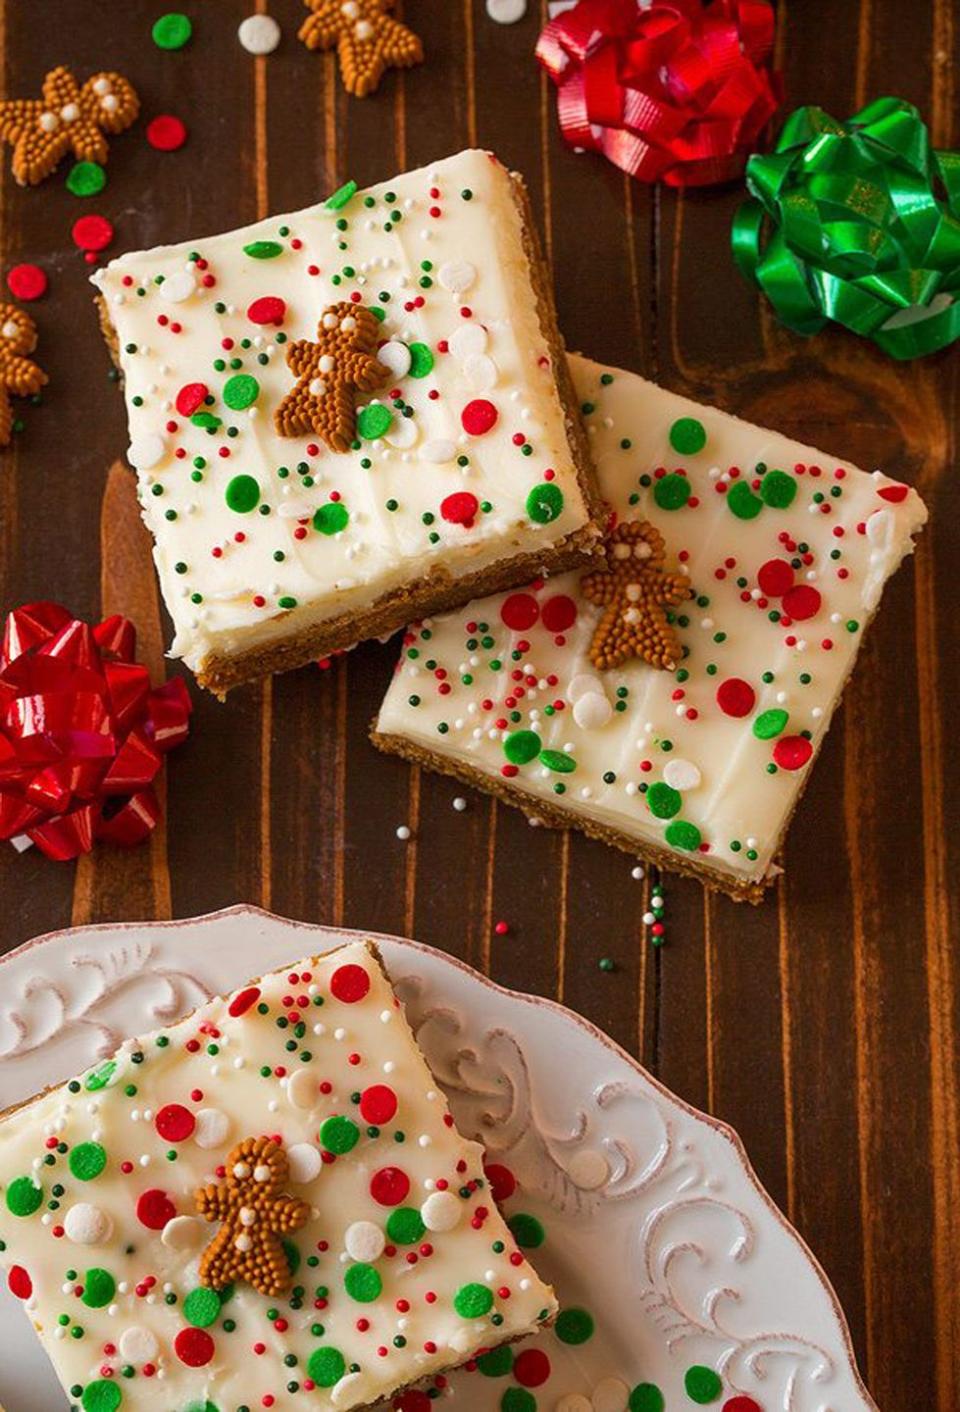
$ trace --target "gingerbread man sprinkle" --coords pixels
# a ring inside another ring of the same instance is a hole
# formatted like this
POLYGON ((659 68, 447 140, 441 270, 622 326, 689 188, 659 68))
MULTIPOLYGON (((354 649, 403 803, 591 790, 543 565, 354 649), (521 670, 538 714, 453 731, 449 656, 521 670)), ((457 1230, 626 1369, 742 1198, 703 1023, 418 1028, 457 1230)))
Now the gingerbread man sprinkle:
POLYGON ((203 1254, 199 1267, 200 1283, 217 1291, 236 1281, 245 1281, 265 1297, 277 1297, 288 1288, 293 1277, 281 1238, 304 1226, 310 1214, 309 1204, 282 1194, 290 1178, 287 1154, 278 1142, 266 1137, 244 1139, 230 1152, 226 1165, 226 1184, 211 1183, 195 1192, 197 1212, 205 1219, 222 1223, 221 1228, 203 1254))
POLYGON ((289 346, 287 364, 300 380, 275 411, 275 427, 281 436, 316 434, 334 451, 340 453, 350 450, 356 434, 356 392, 373 392, 389 379, 390 371, 376 359, 380 323, 370 311, 345 301, 327 307, 319 321, 317 341, 298 340, 289 346))
POLYGON ((11 439, 14 421, 10 395, 23 397, 37 395, 48 380, 47 376, 29 356, 37 345, 37 331, 34 322, 26 313, 9 303, 0 303, 0 446, 7 446, 11 439))
POLYGON ((308 48, 327 50, 336 43, 344 87, 352 96, 363 97, 376 90, 386 69, 390 67, 409 67, 422 62, 423 52, 420 38, 408 28, 385 13, 393 7, 394 0, 303 0, 313 13, 302 25, 298 35, 308 48))
POLYGON ((42 87, 42 97, 38 99, 10 99, 0 102, 0 139, 13 145, 12 170, 16 181, 23 186, 36 185, 52 173, 66 154, 72 151, 77 160, 105 164, 109 153, 107 136, 121 133, 134 122, 139 112, 139 99, 132 85, 123 77, 113 72, 98 73, 87 80, 81 87, 68 67, 59 66, 46 75, 42 87))
POLYGON ((686 577, 664 571, 665 543, 659 531, 647 521, 629 521, 618 524, 607 540, 607 568, 592 571, 581 579, 581 589, 588 600, 606 609, 595 630, 588 655, 600 671, 618 667, 634 656, 659 669, 674 670, 680 657, 680 645, 674 629, 667 620, 665 608, 683 603, 694 595, 686 577))

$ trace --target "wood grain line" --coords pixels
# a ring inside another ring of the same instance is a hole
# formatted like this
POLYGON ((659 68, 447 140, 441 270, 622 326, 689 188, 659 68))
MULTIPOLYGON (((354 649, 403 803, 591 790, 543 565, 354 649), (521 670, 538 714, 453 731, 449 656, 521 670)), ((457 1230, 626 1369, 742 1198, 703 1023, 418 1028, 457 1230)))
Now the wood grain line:
POLYGON ((917 558, 915 616, 923 810, 925 951, 930 1043, 930 1151, 933 1186, 933 1252, 938 1402, 941 1408, 960 1406, 960 1377, 955 1351, 960 1347, 960 1145, 960 1093, 957 1086, 960 1069, 956 1029, 958 1009, 957 985, 952 946, 955 929, 952 916, 947 822, 943 787, 944 767, 942 701, 939 685, 938 655, 942 641, 938 627, 933 555, 926 553, 917 558))
POLYGON ((955 51, 956 37, 955 0, 933 0, 932 63, 933 81, 931 98, 930 121, 931 137, 936 146, 952 146, 956 115, 955 51))
MULTIPOLYGON (((267 677, 260 686, 260 717, 259 902, 268 911, 272 904, 272 803, 271 790, 274 681, 267 677)), ((254 85, 255 195, 257 220, 265 219, 269 213, 268 120, 268 85, 267 56, 256 56, 253 63, 254 85)), ((267 0, 256 0, 256 13, 267 14, 267 0)))
POLYGON ((871 30, 873 19, 873 0, 859 0, 859 13, 856 52, 854 94, 854 109, 859 110, 867 100, 870 71, 870 62, 872 55, 871 30))
POLYGON ((556 999, 562 1003, 564 1001, 569 899, 571 834, 569 830, 564 830, 561 837, 561 844, 558 889, 558 908, 556 954, 556 999))
POLYGON ((778 926, 778 963, 781 1004, 781 1054, 783 1081, 784 1138, 786 1177, 786 1216, 793 1222, 796 1217, 797 1194, 795 1106, 793 1087, 793 1016, 791 1006, 790 946, 790 915, 785 881, 781 879, 777 894, 778 926))
POLYGON ((875 1140, 871 1077, 876 1067, 876 1036, 872 1021, 879 1001, 876 968, 871 956, 867 934, 869 922, 865 907, 866 865, 859 842, 863 804, 860 773, 862 762, 848 743, 844 753, 843 804, 851 880, 851 949, 854 1005, 856 1124, 858 1154, 859 1202, 862 1224, 860 1248, 862 1272, 867 1376, 876 1365, 875 1311, 877 1270, 872 1229, 868 1214, 873 1208, 870 1174, 870 1159, 875 1140))
MULTIPOLYGON (((645 1052, 647 1005, 647 989, 648 969, 652 945, 641 922, 637 937, 639 956, 637 980, 637 1023, 635 1052, 643 1062, 649 1065, 651 1058, 645 1052)), ((642 883, 642 913, 649 911, 650 885, 650 869, 646 868, 642 883)))
MULTIPOLYGON (((491 951, 493 928, 493 916, 498 805, 495 798, 491 798, 488 803, 488 828, 483 913, 483 930, 481 938, 480 968, 485 975, 489 975, 491 967, 491 951)), ((469 945, 468 963, 476 964, 473 957, 473 942, 471 933, 469 945)))
POLYGON ((414 937, 417 875, 419 853, 418 842, 421 814, 421 771, 419 766, 411 764, 409 771, 407 823, 411 831, 405 858, 404 889, 404 936, 414 937))
POLYGON ((463 0, 464 30, 464 52, 466 103, 466 125, 468 146, 472 148, 478 146, 476 104, 476 69, 475 38, 472 0, 463 0))
POLYGON ((624 216, 626 235, 630 292, 636 330, 637 347, 642 349, 645 321, 642 309, 639 270, 636 248, 636 224, 634 208, 634 180, 625 174, 623 183, 624 193, 624 216))
POLYGON ((715 1027, 715 998, 714 994, 716 962, 711 917, 713 904, 710 893, 705 890, 703 894, 703 926, 706 1041, 705 1045, 707 1106, 710 1113, 715 1112, 716 1087, 716 1059, 715 1050, 717 1039, 715 1027))
POLYGON ((348 664, 345 657, 340 659, 336 686, 337 696, 335 757, 335 829, 332 922, 339 927, 345 923, 345 865, 346 809, 348 702, 348 664))

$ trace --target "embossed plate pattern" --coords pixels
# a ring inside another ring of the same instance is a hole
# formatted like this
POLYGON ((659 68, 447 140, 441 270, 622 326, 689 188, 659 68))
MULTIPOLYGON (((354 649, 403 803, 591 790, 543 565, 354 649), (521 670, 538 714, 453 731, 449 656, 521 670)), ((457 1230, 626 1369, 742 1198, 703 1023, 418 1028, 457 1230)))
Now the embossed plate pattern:
MULTIPOLYGON (((675 1098, 591 1024, 549 1001, 505 991, 455 960, 411 941, 376 937, 428 1060, 449 1096, 460 1128, 486 1144, 491 1160, 510 1167, 520 1186, 505 1209, 537 1216, 548 1234, 535 1259, 566 1305, 591 1312, 597 1329, 589 1341, 572 1346, 551 1333, 539 1341, 550 1361, 550 1377, 533 1390, 540 1412, 582 1412, 591 1406, 615 1412, 619 1401, 608 1379, 659 1387, 667 1412, 690 1412, 697 1404, 748 1412, 748 1398, 763 1412, 877 1412, 857 1373, 842 1312, 822 1270, 759 1185, 736 1135, 675 1098), (587 1402, 561 1404, 568 1394, 580 1394, 587 1402)), ((130 1035, 172 1021, 209 995, 230 990, 249 977, 360 935, 291 922, 243 907, 188 921, 84 928, 39 938, 0 962, 0 1109, 82 1070, 130 1035)), ((66 1405, 19 1302, 5 1291, 0 1301, 0 1401, 13 1412, 60 1412, 66 1405)), ((461 1371, 451 1379, 448 1405, 473 1412, 492 1412, 517 1378, 461 1371)))

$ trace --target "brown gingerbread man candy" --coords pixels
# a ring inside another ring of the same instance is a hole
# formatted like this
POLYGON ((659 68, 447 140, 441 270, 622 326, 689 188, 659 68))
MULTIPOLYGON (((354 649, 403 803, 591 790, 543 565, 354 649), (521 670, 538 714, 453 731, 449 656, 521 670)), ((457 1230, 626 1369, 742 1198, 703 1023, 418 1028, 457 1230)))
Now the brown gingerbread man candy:
POLYGON ((47 376, 29 356, 37 345, 37 331, 33 321, 26 313, 9 303, 0 303, 0 446, 7 446, 11 439, 14 418, 10 395, 24 397, 38 394, 48 380, 47 376))
POLYGON ((298 35, 308 48, 326 50, 337 45, 343 83, 347 91, 354 96, 363 97, 376 90, 386 69, 390 67, 409 67, 423 61, 423 52, 420 38, 408 28, 386 13, 393 7, 394 0, 303 0, 313 13, 302 25, 298 35))
POLYGON ((373 392, 390 378, 389 370, 377 360, 376 353, 381 324, 369 310, 344 301, 328 307, 321 316, 316 341, 296 340, 287 351, 287 364, 300 380, 277 408, 274 418, 277 431, 282 437, 315 434, 333 451, 341 453, 349 450, 356 434, 356 392, 373 392))
POLYGON ((72 151, 77 160, 105 164, 109 154, 107 136, 121 133, 134 122, 139 112, 139 99, 133 87, 125 78, 113 72, 93 74, 81 87, 68 67, 59 66, 46 75, 40 99, 11 99, 0 102, 0 139, 13 145, 12 170, 16 181, 24 186, 37 184, 51 174, 66 154, 72 151))
POLYGON ((199 1272, 201 1284, 219 1290, 233 1282, 244 1281, 266 1297, 277 1297, 288 1288, 293 1277, 281 1238, 304 1226, 310 1214, 309 1204, 283 1194, 289 1179, 288 1158, 282 1146, 271 1138, 248 1138, 236 1145, 227 1158, 225 1184, 211 1183, 195 1192, 197 1212, 205 1219, 221 1223, 221 1228, 201 1257, 199 1272))
POLYGON ((607 567, 589 572, 580 581, 585 598, 606 609, 595 630, 589 652, 591 660, 600 671, 619 666, 631 658, 641 658, 653 666, 673 671, 681 655, 678 638, 666 615, 666 607, 679 605, 694 595, 686 577, 664 571, 665 543, 659 531, 647 521, 624 521, 609 534, 606 547, 607 567))

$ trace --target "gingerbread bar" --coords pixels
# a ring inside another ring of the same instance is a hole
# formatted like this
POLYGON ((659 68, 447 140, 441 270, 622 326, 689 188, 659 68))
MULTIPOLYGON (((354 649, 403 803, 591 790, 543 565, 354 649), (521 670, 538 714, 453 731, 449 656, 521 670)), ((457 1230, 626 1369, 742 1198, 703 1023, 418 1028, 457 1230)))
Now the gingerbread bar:
POLYGON ((215 1406, 221 1412, 264 1407, 361 1408, 466 1361, 474 1354, 533 1331, 556 1312, 554 1296, 524 1259, 492 1199, 479 1146, 459 1135, 373 948, 359 941, 258 980, 163 1030, 128 1041, 117 1053, 76 1080, 44 1094, 0 1119, 0 1247, 11 1290, 22 1299, 73 1406, 86 1412, 155 1412, 215 1406))
POLYGON ((303 663, 494 590, 587 562, 601 540, 594 480, 522 182, 485 152, 469 151, 361 192, 351 182, 319 206, 220 236, 121 257, 96 274, 106 329, 124 375, 131 448, 163 593, 176 630, 172 649, 219 695, 239 683, 303 663))
POLYGON ((603 493, 612 510, 603 567, 537 580, 523 591, 484 598, 455 613, 413 626, 374 730, 374 744, 477 785, 549 824, 573 827, 743 899, 758 901, 774 877, 783 838, 887 580, 910 550, 927 514, 917 493, 877 471, 869 474, 778 434, 669 393, 634 375, 576 357, 570 361, 603 493))

